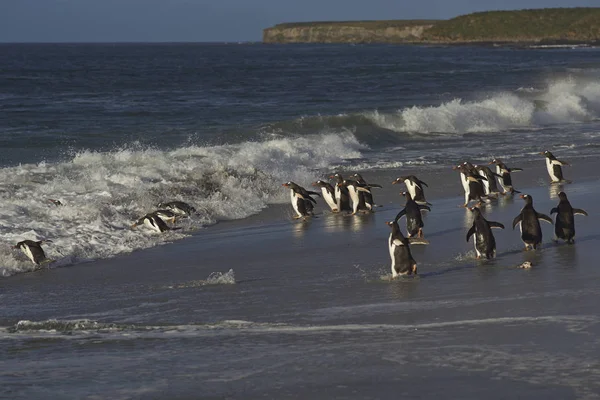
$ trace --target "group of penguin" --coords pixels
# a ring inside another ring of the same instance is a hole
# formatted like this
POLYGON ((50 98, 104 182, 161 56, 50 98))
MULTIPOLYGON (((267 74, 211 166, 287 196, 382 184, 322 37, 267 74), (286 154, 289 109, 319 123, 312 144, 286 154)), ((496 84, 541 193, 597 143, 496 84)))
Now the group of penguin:
MULTIPOLYGON (((142 225, 156 232, 162 232, 181 229, 181 228, 168 225, 169 223, 172 225, 179 219, 189 217, 196 212, 196 209, 187 203, 180 201, 171 201, 169 202, 161 202, 157 205, 158 209, 139 218, 130 228, 133 229, 142 225)), ((53 261, 47 258, 41 244, 48 242, 52 242, 52 240, 47 239, 39 241, 26 240, 18 242, 13 248, 21 250, 36 266, 43 266, 53 261)), ((49 199, 47 200, 57 206, 61 206, 64 204, 58 200, 49 199)))
MULTIPOLYGON (((513 195, 520 192, 513 188, 511 173, 523 170, 520 168, 509 168, 499 159, 494 159, 487 165, 495 165, 495 173, 486 165, 477 165, 466 161, 452 168, 460 172, 461 181, 465 194, 464 206, 473 213, 473 223, 466 235, 467 243, 472 236, 477 258, 490 259, 496 257, 496 244, 492 228, 505 229, 504 224, 486 220, 478 206, 500 196, 513 195), (474 207, 468 207, 471 201, 478 202, 474 207)), ((417 275, 417 264, 410 251, 410 244, 428 244, 423 235, 423 221, 421 211, 431 211, 430 204, 425 200, 424 189, 428 185, 413 175, 398 177, 392 184, 404 183, 408 191, 400 193, 406 198, 406 204, 393 220, 385 223, 391 228, 388 244, 391 261, 392 279, 404 275, 417 275), (404 216, 406 220, 406 237, 401 231, 398 222, 404 216)), ((321 189, 321 193, 308 190, 291 181, 282 185, 290 189, 290 200, 295 214, 294 219, 306 219, 312 215, 316 202, 311 196, 321 196, 334 213, 348 211, 352 216, 358 212, 372 212, 376 206, 370 189, 381 185, 367 183, 360 174, 354 174, 352 179, 345 179, 337 172, 329 178, 335 180, 335 186, 323 180, 316 181, 312 185, 321 189)), ((522 240, 525 245, 525 250, 537 249, 542 241, 542 232, 539 220, 554 224, 550 217, 534 210, 532 195, 522 194, 520 196, 526 204, 512 222, 512 227, 520 226, 522 240)), ((555 240, 561 239, 570 244, 574 243, 575 231, 574 215, 588 215, 586 211, 572 207, 565 192, 558 193, 559 205, 550 211, 551 215, 556 213, 555 232, 555 240)), ((556 158, 550 151, 539 153, 545 156, 547 169, 552 183, 570 183, 563 176, 562 167, 569 164, 556 158)))

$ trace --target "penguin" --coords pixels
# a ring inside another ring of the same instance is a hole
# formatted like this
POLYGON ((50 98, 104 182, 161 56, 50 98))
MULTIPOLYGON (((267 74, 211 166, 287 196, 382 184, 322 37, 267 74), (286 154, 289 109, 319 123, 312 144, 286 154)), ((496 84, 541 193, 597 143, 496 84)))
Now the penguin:
POLYGON ((400 275, 417 275, 417 265, 411 253, 408 239, 404 237, 396 220, 385 223, 392 229, 388 241, 389 252, 391 260, 391 266, 392 278, 396 278, 400 275))
POLYGON ((154 213, 149 213, 144 216, 136 221, 131 227, 133 229, 140 225, 144 225, 154 231, 159 232, 165 232, 171 230, 178 230, 182 228, 173 228, 169 227, 161 217, 154 213))
POLYGON ((470 241, 470 237, 474 235, 474 245, 478 260, 483 255, 486 259, 490 259, 496 257, 496 242, 491 228, 505 229, 504 225, 498 222, 488 221, 485 219, 478 207, 473 207, 469 209, 474 215, 473 223, 466 236, 466 241, 470 241))
POLYGON ((397 215, 393 221, 398 221, 402 216, 406 216, 407 235, 408 239, 415 235, 420 238, 423 238, 423 233, 422 229, 424 225, 422 218, 421 211, 423 209, 431 211, 430 207, 426 205, 420 205, 415 202, 412 198, 409 192, 403 192, 400 194, 406 197, 406 202, 405 206, 397 215))
POLYGON ((570 166, 570 164, 564 161, 558 160, 550 151, 546 151, 539 154, 546 156, 546 161, 547 171, 550 177, 552 183, 571 182, 564 179, 561 166, 570 166))
POLYGON ((490 201, 485 194, 482 181, 486 180, 488 179, 478 174, 473 172, 466 164, 462 164, 452 168, 461 172, 461 180, 463 183, 463 187, 465 190, 465 201, 462 207, 467 207, 470 201, 486 202, 490 201))
POLYGON ((504 191, 501 195, 505 195, 508 193, 512 194, 521 192, 514 189, 512 183, 511 172, 516 172, 523 170, 520 168, 509 168, 499 159, 493 159, 488 165, 495 164, 496 166, 496 172, 499 177, 499 181, 504 191))
POLYGON ((196 209, 188 204, 184 202, 180 201, 172 201, 168 202, 161 202, 156 206, 160 209, 164 209, 169 210, 181 216, 187 217, 195 213, 196 213, 196 209))
POLYGON ((311 196, 311 194, 318 194, 315 192, 307 191, 307 190, 293 182, 290 181, 281 185, 290 189, 290 198, 292 206, 297 215, 292 218, 297 219, 303 218, 305 221, 307 217, 312 216, 313 209, 316 202, 311 196))
POLYGON ((554 239, 556 242, 559 238, 564 240, 570 244, 574 244, 575 230, 574 215, 581 215, 588 216, 588 214, 585 210, 572 207, 565 193, 561 191, 557 194, 560 200, 558 206, 554 208, 550 211, 550 215, 556 213, 555 232, 555 237, 554 239))
POLYGON ((513 229, 514 231, 515 226, 520 223, 521 237, 525 245, 525 250, 529 250, 530 248, 537 249, 537 247, 542 241, 542 232, 539 220, 542 220, 551 224, 552 224, 552 219, 547 215, 536 212, 533 206, 533 200, 532 196, 523 193, 520 198, 524 199, 526 203, 519 215, 515 217, 512 224, 513 229))
POLYGON ((51 242, 51 240, 34 241, 30 240, 25 240, 17 243, 13 248, 16 249, 20 249, 35 265, 39 266, 43 264, 51 262, 46 256, 44 251, 41 245, 45 242, 51 242))
POLYGON ((352 211, 351 215, 355 215, 358 211, 367 212, 371 210, 366 206, 364 197, 359 194, 362 192, 366 192, 370 193, 370 189, 354 180, 344 179, 342 184, 337 183, 346 187, 348 191, 350 199, 352 211))
POLYGON ((336 184, 334 188, 335 192, 335 198, 338 210, 340 211, 352 211, 352 207, 351 205, 349 192, 347 187, 343 183, 344 180, 340 173, 337 173, 329 177, 336 180, 336 184))
POLYGON ((152 214, 157 216, 165 222, 173 223, 174 224, 177 220, 178 218, 182 216, 182 215, 170 210, 166 209, 164 210, 157 210, 152 213, 152 214))
POLYGON ((496 178, 497 177, 501 178, 501 176, 494 172, 488 167, 484 165, 474 165, 474 169, 481 176, 485 178, 482 182, 484 190, 484 194, 489 197, 492 196, 497 197, 500 193, 499 188, 498 190, 496 178))
MULTIPOLYGON (((374 202, 372 194, 370 191, 368 192, 361 191, 358 195, 363 197, 366 208, 371 211, 377 206, 374 202)), ((374 188, 381 188, 382 186, 378 184, 368 184, 359 173, 355 173, 353 176, 358 183, 364 187, 368 187, 369 189, 374 188)))
POLYGON ((322 192, 322 197, 334 213, 339 212, 339 208, 335 196, 335 190, 331 184, 322 180, 319 180, 311 184, 316 187, 320 187, 322 192))
POLYGON ((392 184, 398 184, 402 182, 406 185, 407 189, 411 196, 418 204, 431 205, 431 203, 427 202, 425 198, 423 186, 429 186, 424 182, 420 180, 414 175, 409 175, 407 176, 402 176, 393 181, 392 184))

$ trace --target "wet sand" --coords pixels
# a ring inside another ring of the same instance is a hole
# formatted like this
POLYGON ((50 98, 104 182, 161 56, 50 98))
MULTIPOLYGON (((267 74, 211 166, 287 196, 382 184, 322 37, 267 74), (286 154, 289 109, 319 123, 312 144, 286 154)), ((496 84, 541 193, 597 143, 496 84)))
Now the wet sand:
POLYGON ((385 186, 374 197, 382 206, 373 214, 353 216, 335 215, 317 209, 318 216, 308 221, 291 221, 290 205, 278 205, 245 221, 223 222, 182 241, 102 261, 20 275, 0 280, 1 327, 14 327, 19 320, 89 320, 116 326, 112 329, 77 330, 66 336, 44 330, 16 332, 1 331, 1 392, 13 398, 43 398, 43 394, 35 388, 40 376, 46 376, 44 395, 78 398, 95 395, 101 398, 260 398, 438 398, 451 395, 469 399, 514 397, 515 393, 528 398, 597 398, 600 348, 597 338, 600 322, 597 301, 600 279, 596 253, 600 243, 599 182, 591 160, 582 160, 564 174, 575 182, 564 186, 548 184, 544 164, 519 165, 527 170, 514 175, 515 188, 533 196, 535 209, 546 214, 558 204, 557 190, 566 191, 573 206, 587 210, 590 217, 576 216, 577 244, 552 243, 553 226, 543 223, 543 249, 526 252, 512 221, 525 203, 517 197, 505 197, 484 208, 487 219, 504 223, 506 230, 494 230, 499 249, 495 261, 475 260, 472 242, 464 240, 471 223, 471 213, 458 205, 462 202, 458 174, 447 168, 418 174, 430 187, 426 193, 433 210, 425 214, 425 235, 431 245, 412 247, 420 276, 391 282, 387 242, 389 222, 400 209, 399 186, 387 184, 405 171, 386 172, 364 178, 385 186), (202 281, 213 273, 234 270, 236 284, 202 285, 202 281), (44 346, 38 357, 51 363, 24 362, 20 353, 35 342, 44 346), (83 384, 77 388, 61 386, 60 376, 78 376, 83 384), (534 264, 530 270, 516 268, 526 260, 534 264), (82 365, 68 351, 80 353, 82 365))

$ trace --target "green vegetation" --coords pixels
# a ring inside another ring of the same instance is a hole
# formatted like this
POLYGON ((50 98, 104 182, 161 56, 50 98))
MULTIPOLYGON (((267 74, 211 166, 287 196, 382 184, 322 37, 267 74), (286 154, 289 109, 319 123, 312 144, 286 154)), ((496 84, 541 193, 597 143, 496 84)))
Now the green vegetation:
POLYGON ((497 43, 582 42, 600 41, 600 8, 553 8, 510 11, 493 11, 473 13, 448 20, 395 20, 373 21, 344 21, 283 23, 264 30, 264 41, 274 43, 290 43, 295 42, 316 43, 456 43, 493 42, 497 43))
POLYGON ((439 22, 441 20, 366 20, 364 21, 329 21, 307 22, 285 23, 278 24, 268 29, 279 29, 302 28, 325 28, 348 27, 354 27, 371 29, 401 28, 414 26, 429 25, 439 22))
POLYGON ((600 8, 555 8, 551 9, 521 10, 517 11, 495 11, 474 13, 439 22, 425 32, 422 39, 428 41, 467 41, 525 41, 548 40, 593 40, 600 39, 600 8))

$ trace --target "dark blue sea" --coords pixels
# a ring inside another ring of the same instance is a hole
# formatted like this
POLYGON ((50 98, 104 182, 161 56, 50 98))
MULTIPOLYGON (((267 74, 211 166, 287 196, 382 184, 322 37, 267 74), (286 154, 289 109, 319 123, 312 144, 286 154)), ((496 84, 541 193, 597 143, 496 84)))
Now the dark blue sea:
MULTIPOLYGON (((447 398, 449 392, 465 398, 598 398, 600 391, 597 337, 600 320, 595 305, 600 279, 593 266, 599 236, 590 219, 579 219, 583 240, 574 247, 549 245, 530 261, 551 267, 526 272, 512 267, 523 262, 521 244, 510 223, 523 204, 517 196, 487 210, 508 227, 498 234, 499 258, 490 268, 476 267, 471 244, 463 240, 471 220, 457 206, 461 195, 459 177, 449 168, 465 160, 488 162, 497 157, 514 166, 540 164, 523 182, 546 213, 556 205, 556 190, 548 189, 542 150, 550 150, 577 167, 577 159, 591 165, 600 152, 600 48, 587 47, 507 48, 503 47, 355 45, 271 45, 249 44, 0 44, 0 398, 88 399, 163 398, 447 398), (439 185, 432 213, 427 214, 431 245, 415 250, 425 277, 398 285, 380 279, 389 271, 386 224, 399 210, 398 189, 382 189, 382 209, 371 216, 333 218, 320 203, 317 218, 308 223, 292 223, 287 180, 306 186, 337 171, 347 176, 359 172, 385 187, 406 169, 439 185), (181 200, 193 205, 198 213, 179 222, 182 229, 161 234, 130 226, 162 201, 181 200), (51 263, 40 270, 13 245, 22 240, 42 240, 51 263)), ((587 180, 567 187, 583 209, 593 207, 599 174, 588 167, 581 169, 587 180)))

